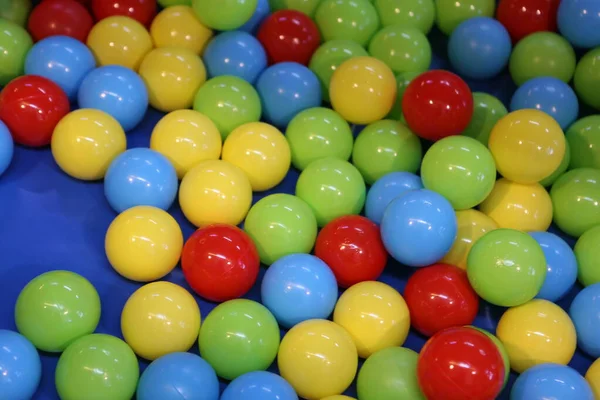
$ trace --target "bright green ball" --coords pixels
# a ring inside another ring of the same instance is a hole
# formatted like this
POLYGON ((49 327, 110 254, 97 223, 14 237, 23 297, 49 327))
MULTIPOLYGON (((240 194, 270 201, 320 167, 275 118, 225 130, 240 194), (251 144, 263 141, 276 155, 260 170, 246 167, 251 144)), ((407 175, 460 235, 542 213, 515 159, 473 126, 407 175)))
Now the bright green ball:
POLYGON ((31 280, 22 290, 17 299, 15 310, 15 321, 18 330, 40 350, 48 352, 61 352, 76 339, 94 332, 99 322, 101 311, 101 305, 99 296, 95 288, 87 279, 73 272, 57 270, 44 273, 31 280))
POLYGON ((391 172, 402 171, 416 173, 421 162, 422 154, 422 147, 419 139, 410 129, 400 122, 392 120, 381 120, 365 127, 358 136, 354 145, 352 156, 353 163, 361 173, 367 184, 371 185, 381 177, 391 172))
POLYGON ((368 49, 370 55, 382 61, 391 68, 395 74, 407 72, 424 72, 428 70, 431 63, 432 53, 430 44, 426 36, 421 31, 416 28, 398 25, 393 25, 382 29, 376 33, 370 42, 368 49))
POLYGON ((32 7, 31 0, 0 0, 0 18, 4 18, 21 26, 25 27, 32 7))
POLYGON ((466 129, 461 133, 465 136, 471 137, 479 141, 487 147, 490 134, 493 128, 499 120, 508 114, 507 109, 499 99, 489 94, 482 92, 473 92, 474 112, 470 123, 466 129))
POLYGON ((158 0, 158 3, 164 8, 165 8, 178 5, 182 5, 191 6, 192 4, 192 0, 158 0))
POLYGON ((435 0, 436 10, 435 14, 437 27, 445 34, 450 36, 454 29, 463 22, 471 18, 478 17, 488 17, 493 18, 496 4, 495 0, 463 0, 459 1, 453 0, 435 0))
POLYGON ((410 71, 408 72, 401 73, 396 76, 397 88, 397 98, 395 103, 390 112, 386 117, 388 119, 392 119, 404 122, 403 120, 402 109, 402 99, 407 87, 410 83, 414 79, 422 73, 421 71, 410 71))
POLYGON ((222 31, 234 30, 242 26, 252 17, 257 6, 258 0, 192 0, 192 6, 195 13, 201 23, 207 27, 217 30, 222 31))
POLYGON ((33 45, 32 38, 24 28, 17 24, 6 19, 0 18, 0 86, 4 86, 12 80, 24 74, 24 65, 27 54, 33 45))
POLYGON ((482 333, 486 335, 496 346, 502 357, 505 369, 505 374, 504 383, 503 387, 505 387, 507 383, 510 376, 511 367, 510 366, 510 360, 507 352, 505 347, 501 341, 494 335, 488 331, 484 329, 474 326, 468 326, 477 330, 482 333))
POLYGON ((574 76, 574 84, 575 90, 581 100, 588 105, 600 111, 600 47, 598 47, 585 54, 580 60, 576 68, 574 76))
POLYGON ((313 18, 316 10, 318 6, 321 2, 321 0, 269 0, 270 9, 274 12, 280 10, 287 9, 294 10, 302 12, 312 18, 313 18))
POLYGON ((598 268, 598 260, 600 260, 600 227, 598 225, 584 232, 577 241, 574 250, 578 266, 578 281, 585 287, 600 282, 600 268, 598 268))
POLYGON ((527 36, 518 42, 514 48, 509 61, 509 69, 512 79, 518 87, 528 80, 538 77, 554 77, 568 83, 573 76, 576 64, 576 58, 574 50, 567 40, 555 33, 551 32, 538 32, 527 36))
POLYGON ((425 34, 429 33, 433 25, 435 18, 435 5, 433 0, 375 0, 374 3, 379 15, 381 23, 384 27, 398 24, 407 27, 412 27, 416 28, 425 34))
POLYGON ((593 115, 583 118, 575 122, 567 129, 566 134, 567 143, 570 147, 572 153, 577 156, 571 158, 569 168, 572 169, 586 167, 600 169, 600 115, 593 115))
POLYGON ((566 172, 568 168, 571 161, 571 152, 569 142, 565 140, 565 153, 562 160, 560 165, 552 174, 541 181, 539 183, 543 186, 547 188, 553 185, 556 180, 566 172))
POLYGON ((200 355, 212 366, 219 377, 228 380, 232 380, 248 372, 266 370, 276 358, 280 342, 280 333, 276 319, 268 309, 258 302, 246 299, 236 299, 222 303, 212 310, 203 322, 199 336, 199 343, 200 355))
POLYGON ((338 39, 352 40, 365 47, 379 28, 379 17, 375 8, 369 0, 323 0, 317 9, 315 15, 315 21, 321 33, 323 41, 328 41, 338 39))
POLYGON ((469 253, 467 261, 467 272, 468 278, 473 288, 481 298, 492 304, 503 307, 513 307, 523 304, 532 299, 538 294, 544 282, 546 276, 547 266, 544 254, 540 246, 533 237, 526 233, 517 230, 501 228, 489 232, 476 241, 469 253))

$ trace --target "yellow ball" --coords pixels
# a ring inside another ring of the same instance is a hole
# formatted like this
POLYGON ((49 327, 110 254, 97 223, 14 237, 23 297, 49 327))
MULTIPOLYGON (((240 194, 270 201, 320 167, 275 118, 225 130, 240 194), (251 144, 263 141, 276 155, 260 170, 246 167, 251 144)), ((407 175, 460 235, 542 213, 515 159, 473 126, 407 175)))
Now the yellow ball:
POLYGON ((560 165, 564 157, 566 146, 565 136, 559 124, 549 115, 541 111, 533 109, 522 109, 510 113, 498 121, 491 131, 488 146, 494 158, 498 172, 504 177, 512 181, 520 183, 536 183, 550 176, 560 165))
POLYGON ((193 296, 182 287, 169 282, 162 281, 147 284, 138 289, 130 296, 123 309, 121 317, 121 328, 124 339, 138 356, 150 361, 170 353, 187 351, 194 345, 199 333, 201 322, 201 316, 199 308, 193 296))
POLYGON ((504 178, 497 180, 492 191, 486 199, 479 207, 480 211, 494 220, 500 228, 505 228, 521 230, 526 232, 531 231, 546 231, 551 224, 553 215, 553 206, 550 196, 544 187, 538 183, 528 184, 515 183, 504 178))
POLYGON ((284 135, 276 128, 268 124, 260 122, 254 122, 242 125, 232 131, 225 141, 223 146, 222 159, 242 169, 247 176, 254 191, 263 191, 271 189, 284 179, 289 169, 291 161, 291 153, 289 145, 284 135))
POLYGON ((150 147, 164 155, 173 164, 180 180, 193 167, 205 160, 216 160, 220 158, 222 143, 221 136, 215 124, 205 115, 193 110, 178 110, 165 115, 156 125, 152 132, 150 143, 150 147))
POLYGON ((467 263, 467 257, 474 243, 486 233, 498 228, 498 226, 494 220, 481 212, 474 209, 456 211, 457 227, 457 234, 453 246, 440 262, 456 266, 466 271, 467 263))
POLYGON ((585 377, 585 378, 590 385, 596 399, 600 399, 600 359, 596 359, 598 360, 594 361, 587 371, 585 377))
POLYGON ((391 110, 396 101, 397 85, 393 72, 384 62, 372 57, 363 56, 352 58, 341 64, 334 72, 331 79, 329 93, 333 109, 349 122, 356 124, 366 125, 384 118, 391 110))
POLYGON ((201 227, 215 223, 221 223, 233 225, 237 225, 242 222, 249 210, 252 200, 252 190, 249 180, 241 169, 228 162, 220 160, 203 161, 190 170, 184 177, 181 183, 179 193, 179 202, 182 210, 187 219, 197 227, 201 227))
POLYGON ((386 284, 375 281, 366 281, 354 285, 345 291, 340 297, 336 305, 333 316, 333 321, 348 331, 352 337, 357 348, 358 356, 365 359, 375 352, 389 347, 400 346, 405 342, 410 326, 410 314, 405 301, 398 291, 386 284))
POLYGON ((114 16, 103 19, 96 23, 90 32, 87 39, 87 45, 95 56, 97 62, 100 66, 111 65, 120 65, 137 71, 145 55, 152 50, 153 46, 151 36, 145 27, 134 19, 123 16, 114 16))
POLYGON ((546 300, 534 299, 522 305, 508 309, 501 318, 496 331, 496 335, 503 344, 508 354, 512 369, 518 373, 522 373, 529 368, 544 363, 554 363, 566 365, 570 362, 576 349, 576 333, 575 328, 568 314, 561 308, 555 304, 546 300))
POLYGON ((325 397, 343 393, 351 384, 356 374, 358 366, 358 360, 356 348, 349 333, 337 324, 327 320, 314 319, 297 324, 286 333, 281 342, 277 358, 280 375, 290 383, 300 397, 310 400, 319 400, 325 397))
POLYGON ((320 400, 355 400, 357 399, 348 396, 342 395, 332 395, 334 396, 329 396, 322 399, 320 400))
POLYGON ((209 28, 204 26, 197 18, 193 10, 190 6, 181 5, 166 8, 155 17, 150 28, 150 33, 156 47, 176 47, 185 48, 199 55, 201 55, 207 43, 213 35, 213 31, 209 28))
POLYGON ((108 114, 102 111, 93 109, 79 109, 68 114, 58 123, 54 130, 51 141, 51 151, 56 162, 63 171, 74 178, 90 181, 103 179, 105 174, 113 159, 126 150, 127 143, 125 133, 118 121, 108 114))
POLYGON ((109 262, 118 273, 128 279, 140 282, 148 282, 161 279, 174 269, 179 261, 183 246, 183 237, 182 232, 176 220, 169 214, 161 209, 148 206, 137 206, 124 211, 115 218, 109 227, 105 239, 105 250, 109 262))
POLYGON ((191 108, 197 91, 206 79, 206 71, 202 60, 190 50, 182 48, 166 47, 152 50, 144 58, 139 69, 139 74, 144 81, 148 90, 149 102, 154 108, 164 112, 168 112, 182 109, 191 108))

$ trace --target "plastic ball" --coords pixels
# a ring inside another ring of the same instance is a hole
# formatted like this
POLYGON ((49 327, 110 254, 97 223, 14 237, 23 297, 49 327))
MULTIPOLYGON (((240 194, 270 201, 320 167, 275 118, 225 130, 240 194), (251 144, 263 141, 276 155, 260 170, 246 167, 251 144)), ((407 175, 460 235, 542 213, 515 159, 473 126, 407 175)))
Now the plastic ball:
POLYGON ((600 169, 600 115, 590 115, 579 120, 572 124, 565 132, 566 138, 571 151, 577 157, 572 157, 569 164, 569 169, 575 169, 585 167, 600 169))
POLYGON ((600 283, 593 283, 577 293, 570 306, 569 313, 577 332, 577 339, 579 348, 589 355, 593 357, 594 359, 600 357, 600 341, 598 337, 597 332, 600 327, 600 283))
POLYGON ((592 364, 588 369, 585 375, 586 380, 597 398, 600 393, 600 361, 596 360, 592 364))
POLYGON ((417 189, 422 189, 423 185, 420 177, 414 174, 407 172, 393 172, 387 174, 380 178, 370 187, 366 197, 365 210, 365 216, 378 225, 381 223, 385 210, 392 201, 407 191, 417 189))
POLYGON ((511 373, 510 366, 510 360, 507 353, 505 348, 501 341, 494 335, 488 331, 484 329, 473 326, 468 326, 479 331, 485 334, 496 346, 501 354, 504 363, 505 371, 504 388, 508 382, 511 373))
POLYGON ((195 354, 180 352, 165 355, 155 360, 145 369, 140 378, 137 390, 137 400, 180 400, 182 395, 188 396, 192 400, 219 400, 219 382, 215 372, 207 362, 195 354))
POLYGON ((183 249, 181 264, 186 281, 198 295, 210 301, 221 302, 241 297, 247 293, 255 283, 258 276, 260 264, 259 256, 255 245, 249 236, 242 230, 234 226, 222 224, 216 224, 199 229, 188 238, 183 249))
POLYGON ((223 76, 224 75, 235 76, 244 80, 251 84, 255 83, 259 76, 267 67, 267 56, 265 51, 260 42, 253 36, 248 33, 240 31, 222 32, 209 42, 203 54, 203 58, 209 77, 223 76))
POLYGON ((516 400, 540 400, 549 398, 562 399, 571 399, 592 400, 595 398, 590 386, 582 376, 574 369, 568 366, 559 365, 552 363, 545 363, 533 367, 527 370, 517 378, 511 390, 510 398, 516 400))
POLYGON ((310 17, 314 17, 315 12, 321 0, 268 0, 271 7, 273 11, 284 9, 288 9, 300 11, 304 13, 310 17))
POLYGON ((178 264, 183 245, 183 234, 176 220, 166 212, 158 208, 147 206, 136 206, 128 209, 120 214, 111 222, 105 237, 105 251, 108 259, 113 268, 121 275, 128 279, 138 282, 151 282, 162 278, 171 272, 178 264))
POLYGON ((402 100, 402 110, 408 126, 416 135, 428 140, 435 141, 445 137, 460 134, 470 124, 473 113, 473 96, 467 84, 458 76, 448 71, 432 70, 417 76, 407 87, 402 100))
POLYGON ((246 400, 298 400, 298 397, 291 385, 277 374, 266 371, 253 371, 240 376, 229 383, 223 392, 220 400, 238 400, 242 398, 246 400))
POLYGON ((598 270, 596 261, 597 259, 600 240, 600 229, 594 226, 586 231, 580 236, 575 245, 574 250, 578 265, 578 281, 585 287, 589 286, 600 282, 600 274, 598 270))
POLYGON ((509 356, 511 368, 518 373, 522 373, 536 365, 547 363, 566 365, 571 361, 577 345, 576 330, 568 314, 556 304, 543 299, 535 299, 520 306, 511 308, 503 313, 496 330, 497 336, 504 345, 509 356))
POLYGON ((187 5, 177 5, 163 9, 152 21, 150 28, 150 34, 153 40, 155 47, 174 47, 185 48, 192 51, 198 55, 202 54, 207 44, 213 36, 213 31, 202 24, 198 19, 192 8, 187 5))
POLYGON ((80 337, 93 333, 99 323, 101 307, 99 295, 93 285, 84 277, 73 272, 57 270, 44 273, 31 280, 21 291, 17 299, 15 307, 15 324, 20 333, 24 336, 37 348, 43 351, 57 353, 64 351, 71 342, 80 337), (55 305, 50 308, 48 304, 55 305))
POLYGON ((26 57, 33 44, 32 39, 24 28, 10 21, 0 18, 0 86, 5 86, 11 81, 24 73, 24 68, 26 57))
POLYGON ((571 162, 571 153, 570 146, 568 140, 565 143, 565 153, 561 162, 558 168, 550 175, 539 182, 542 186, 546 188, 550 188, 556 181, 556 180, 566 172, 571 162))
POLYGON ((337 217, 346 215, 359 214, 364 206, 366 194, 366 188, 365 183, 359 171, 349 162, 333 158, 322 158, 311 163, 301 173, 296 184, 295 194, 311 207, 316 217, 318 226, 322 227, 337 217))
POLYGON ((266 370, 276 358, 280 342, 280 334, 276 319, 267 308, 255 301, 244 299, 236 299, 220 304, 209 313, 204 322, 199 337, 199 347, 201 356, 210 363, 220 378, 232 380, 248 372, 266 370))
POLYGON ((218 129, 223 140, 236 128, 244 124, 252 122, 258 122, 261 118, 262 110, 260 98, 255 88, 243 79, 233 76, 220 76, 211 79, 204 83, 197 92, 193 104, 193 109, 203 114, 214 122, 218 129))
POLYGON ((233 225, 237 225, 246 217, 252 201, 252 190, 250 182, 242 170, 226 161, 218 160, 208 160, 200 163, 188 171, 180 184, 179 197, 179 203, 184 214, 189 221, 196 226, 200 227, 216 223, 223 223, 233 225))
POLYGON ((513 43, 517 43, 523 38, 533 33, 547 31, 552 32, 556 31, 557 25, 556 19, 559 0, 501 0, 498 4, 496 12, 496 17, 500 23, 504 24, 512 39, 513 43))
POLYGON ((116 65, 109 65, 92 70, 84 79, 79 87, 77 99, 80 108, 90 108, 103 111, 115 118, 126 132, 135 128, 143 119, 147 111, 149 102, 147 89, 142 79, 132 69, 116 65))
POLYGON ((129 17, 146 26, 153 20, 156 14, 157 6, 155 0, 92 0, 91 5, 92 11, 97 21, 113 16, 124 16, 129 17))
POLYGON ((158 4, 164 8, 167 8, 180 5, 184 5, 191 6, 192 0, 157 0, 158 4))
POLYGON ((13 156, 14 152, 14 144, 13 139, 6 125, 0 120, 0 176, 8 169, 12 161, 13 156))
POLYGON ((488 146, 489 137, 493 128, 499 120, 509 113, 503 103, 497 98, 487 93, 481 92, 473 92, 474 111, 471 120, 469 124, 462 133, 462 135, 471 137, 480 141, 483 145, 488 146))
POLYGON ((384 28, 378 31, 369 42, 368 49, 370 55, 382 61, 391 68, 394 74, 416 71, 422 72, 428 70, 430 65, 432 54, 431 46, 425 34, 418 29, 413 27, 400 25, 392 25, 384 28))
POLYGON ((357 350, 352 338, 346 330, 333 322, 326 320, 309 320, 296 325, 286 333, 281 342, 277 359, 278 366, 281 376, 289 382, 300 397, 312 399, 319 399, 344 392, 351 384, 357 372, 358 364, 357 350), (314 358, 313 354, 320 354, 314 358))
POLYGON ((131 69, 137 71, 145 56, 152 50, 153 46, 152 38, 144 26, 135 20, 131 18, 123 16, 113 16, 104 19, 95 24, 88 36, 87 41, 87 45, 94 54, 94 55, 99 66, 114 65, 120 65, 131 69))
POLYGON ((78 179, 92 181, 104 178, 105 174, 114 158, 126 150, 126 138, 125 133, 117 121, 108 114, 100 110, 88 109, 80 109, 70 113, 63 118, 56 127, 52 137, 51 148, 54 159, 60 168, 69 175, 78 179))
POLYGON ((385 118, 389 119, 397 120, 405 124, 405 121, 402 112, 402 100, 407 87, 416 77, 420 75, 424 71, 408 71, 410 72, 401 73, 396 76, 397 86, 397 97, 394 105, 391 110, 385 118))
POLYGON ((457 220, 451 203, 438 193, 425 189, 407 191, 393 200, 387 207, 384 213, 381 224, 381 234, 384 245, 392 257, 402 264, 413 267, 423 267, 439 261, 451 248, 457 234, 457 220), (413 221, 419 221, 418 225, 413 221))
POLYGON ((328 396, 320 400, 357 400, 354 398, 349 396, 341 395, 331 395, 333 396, 328 396))
POLYGON ((462 23, 467 20, 478 17, 493 17, 496 4, 496 0, 471 0, 456 2, 452 0, 435 0, 436 12, 435 11, 436 24, 440 31, 446 35, 450 36, 457 27, 462 23))
POLYGON ((201 324, 201 314, 195 299, 189 292, 182 287, 166 281, 148 283, 136 290, 128 299, 123 308, 121 316, 121 330, 124 339, 127 343, 139 357, 151 361, 170 353, 188 351, 196 341, 201 324))
POLYGON ((85 43, 89 33, 94 25, 94 21, 90 13, 86 7, 79 2, 74 0, 44 0, 34 7, 29 17, 27 27, 32 37, 35 41, 39 41, 50 36, 63 35, 71 37, 85 43))
POLYGON ((2 8, 0 11, 0 18, 8 20, 17 24, 21 26, 25 26, 31 10, 32 5, 30 0, 4 0, 2 4, 2 8))
POLYGON ((597 110, 600 110, 600 79, 597 77, 600 76, 600 49, 596 48, 585 54, 579 61, 576 68, 573 81, 575 90, 582 102, 597 110))
POLYGON ((196 15, 201 23, 206 26, 215 30, 222 31, 235 30, 245 24, 252 16, 257 6, 258 0, 192 0, 192 6, 196 15))
POLYGON ((322 0, 317 9, 314 17, 323 38, 324 42, 339 39, 351 40, 356 42, 362 46, 366 46, 377 31, 380 24, 379 17, 375 8, 371 1, 367 0, 322 0))
POLYGON ((230 133, 223 145, 221 159, 235 165, 244 171, 250 182, 253 191, 258 192, 269 190, 281 183, 289 169, 291 161, 291 152, 286 138, 277 128, 262 122, 254 122, 239 126, 230 133))
POLYGON ((573 46, 580 48, 594 48, 600 46, 600 33, 597 28, 600 23, 600 3, 592 0, 562 0, 558 8, 557 17, 558 28, 562 36, 566 38, 573 46))
POLYGON ((382 26, 400 25, 412 27, 416 28, 426 35, 431 31, 435 18, 435 4, 433 0, 410 0, 400 3, 395 0, 375 0, 373 2, 379 16, 382 26))
MULTIPOLYGON (((257 5, 250 19, 240 27, 236 30, 247 32, 255 35, 260 26, 265 19, 265 18, 269 16, 271 12, 271 6, 269 0, 258 0, 257 5)), ((309 0, 307 1, 313 1, 309 0)))
POLYGON ((0 330, 0 365, 2 365, 2 372, 0 379, 0 390, 2 394, 6 399, 20 400, 28 400, 33 398, 41 380, 42 368, 40 357, 35 347, 29 340, 19 333, 7 330, 0 330))

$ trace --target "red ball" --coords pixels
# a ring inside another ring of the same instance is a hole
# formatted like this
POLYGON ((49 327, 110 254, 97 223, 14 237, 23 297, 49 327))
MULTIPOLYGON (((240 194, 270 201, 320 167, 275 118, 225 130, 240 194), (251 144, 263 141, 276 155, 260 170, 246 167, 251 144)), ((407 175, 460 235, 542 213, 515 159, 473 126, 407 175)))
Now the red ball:
POLYGON ((92 0, 92 11, 97 20, 99 20, 113 16, 126 16, 136 20, 147 27, 150 24, 156 14, 157 9, 156 0, 92 0))
POLYGON ((514 44, 526 36, 533 33, 543 31, 557 31, 557 11, 561 0, 501 0, 497 7, 496 17, 501 24, 506 28, 514 44))
POLYGON ((416 77, 407 87, 402 99, 402 110, 408 126, 415 134, 427 140, 436 141, 448 136, 461 134, 470 123, 474 110, 472 93, 466 82, 457 75, 447 71, 439 70, 431 70, 416 77))
POLYGON ((258 276, 260 264, 258 252, 251 238, 243 231, 235 226, 222 224, 214 224, 197 230, 186 242, 183 249, 181 264, 186 281, 198 295, 210 301, 221 302, 241 297, 247 293, 255 283, 258 276))
POLYGON ((408 280, 405 288, 404 297, 410 312, 412 326, 423 335, 430 336, 446 328, 468 325, 472 324, 476 317, 479 305, 479 300, 478 296, 469 283, 466 272, 452 265, 439 263, 417 270, 408 280))
POLYGON ((55 127, 62 118, 70 112, 70 104, 66 93, 55 83, 45 78, 34 75, 26 75, 10 81, 0 93, 0 118, 8 127, 16 143, 33 147, 41 147, 49 144, 55 127))
POLYGON ((363 281, 376 280, 382 273, 387 263, 388 257, 381 238, 379 227, 367 218, 356 215, 350 215, 337 218, 327 224, 317 236, 315 248, 315 255, 327 264, 333 272, 340 287, 346 288, 363 281))
POLYGON ((85 43, 88 35, 93 26, 94 22, 91 15, 85 6, 79 2, 74 0, 46 0, 37 5, 32 11, 29 17, 28 24, 28 29, 34 41, 39 41, 47 37, 57 35, 63 35, 71 37, 81 41, 85 43))
POLYGON ((423 393, 428 400, 495 400, 504 386, 505 366, 500 352, 495 344, 484 334, 470 327, 457 327, 443 330, 436 334, 426 342, 419 355, 417 367, 418 381, 423 393))
POLYGON ((321 38, 318 28, 311 18, 299 11, 291 10, 280 10, 270 15, 262 24, 258 32, 257 37, 265 49, 270 64, 282 62, 296 62, 307 66, 313 54, 320 45, 321 38))

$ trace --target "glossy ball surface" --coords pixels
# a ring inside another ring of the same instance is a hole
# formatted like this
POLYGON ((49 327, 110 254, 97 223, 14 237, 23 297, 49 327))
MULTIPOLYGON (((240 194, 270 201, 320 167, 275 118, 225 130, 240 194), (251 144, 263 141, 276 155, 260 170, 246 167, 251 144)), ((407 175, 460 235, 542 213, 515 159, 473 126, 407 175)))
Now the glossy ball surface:
POLYGON ((33 44, 32 38, 24 28, 12 22, 2 18, 0 21, 0 86, 6 86, 9 82, 23 74, 26 57, 33 44))
POLYGON ((240 376, 229 383, 223 392, 220 400, 237 400, 241 398, 249 400, 298 400, 297 394, 289 383, 278 375, 274 373, 266 371, 253 371, 240 376))
POLYGON ((0 120, 0 177, 8 169, 12 161, 13 156, 14 152, 14 142, 10 132, 5 124, 0 120))
POLYGON ((569 309, 569 314, 576 329, 578 345, 584 352, 595 359, 600 357, 600 340, 596 333, 600 327, 600 283, 596 283, 586 287, 578 293, 573 300, 569 309))
POLYGON ((557 18, 558 28, 561 34, 574 46, 580 48, 594 48, 600 46, 600 33, 596 28, 600 22, 600 4, 592 0, 568 0, 562 1, 558 7, 557 18))
POLYGON ((407 191, 417 189, 422 189, 423 185, 420 177, 414 174, 407 172, 392 172, 380 178, 369 188, 366 199, 365 208, 365 216, 377 224, 381 224, 382 219, 386 208, 395 198, 407 191))
POLYGON ((410 0, 400 3, 394 0, 374 0, 373 3, 377 11, 380 18, 381 25, 385 27, 398 24, 406 26, 410 26, 418 29, 422 32, 427 35, 430 31, 434 23, 435 17, 435 4, 433 0, 410 0))
POLYGON ((35 42, 51 36, 60 35, 68 36, 85 43, 89 33, 94 25, 94 21, 91 14, 86 7, 79 2, 74 0, 43 0, 34 8, 29 16, 27 28, 35 42))
POLYGON ((582 102, 588 105, 596 110, 600 110, 600 79, 598 78, 600 75, 600 49, 596 48, 585 54, 579 61, 576 68, 573 81, 576 92, 582 102))
POLYGON ((575 370, 568 366, 559 365, 552 363, 545 363, 533 367, 527 370, 517 378, 511 391, 511 399, 518 400, 536 400, 549 397, 562 398, 575 398, 583 400, 593 400, 595 397, 590 386, 582 376, 575 370))
POLYGON ((577 155, 577 157, 572 157, 569 164, 569 169, 575 169, 585 167, 600 169, 600 116, 596 115, 591 115, 580 119, 574 123, 567 129, 565 133, 568 144, 572 153, 577 155))
POLYGON ((165 8, 153 19, 150 28, 150 33, 155 47, 178 47, 188 49, 199 55, 202 55, 207 45, 213 37, 213 31, 201 23, 196 16, 192 8, 188 5, 178 5, 165 8))
POLYGON ((368 50, 370 55, 382 61, 391 68, 394 74, 416 71, 421 72, 428 70, 431 63, 432 53, 431 46, 426 36, 417 28, 399 25, 392 25, 384 28, 378 31, 369 42, 368 50))
POLYGON ((586 372, 585 377, 586 380, 590 386, 593 392, 596 397, 600 394, 600 361, 597 360, 593 362, 586 372))
POLYGON ((22 335, 16 332, 2 329, 0 332, 0 362, 2 373, 0 380, 0 390, 3 396, 8 399, 21 400, 27 400, 33 398, 41 380, 42 366, 39 354, 33 344, 26 338, 22 335))
POLYGON ((124 16, 129 17, 137 21, 143 25, 148 26, 155 16, 156 15, 157 5, 154 0, 92 0, 91 5, 93 13, 97 21, 113 16, 124 16))
POLYGON ((258 4, 258 0, 192 0, 192 6, 196 15, 202 24, 215 30, 222 31, 236 30, 250 20, 258 4))
POLYGON ((474 110, 473 115, 469 124, 466 129, 462 132, 462 135, 471 137, 478 140, 487 147, 490 135, 493 128, 500 119, 509 113, 503 103, 496 97, 484 92, 473 92, 474 110))
POLYGON ((379 17, 375 8, 370 0, 322 0, 316 10, 314 19, 322 35, 325 42, 332 40, 341 39, 352 40, 363 46, 367 45, 369 41, 377 31, 379 27, 379 17))
POLYGON ((449 37, 457 27, 463 22, 476 17, 493 17, 496 3, 494 0, 471 0, 456 2, 452 0, 435 0, 436 11, 435 16, 436 20, 436 24, 440 31, 449 37))
POLYGON ((525 37, 533 33, 547 31, 552 32, 557 30, 557 11, 559 4, 559 0, 501 0, 497 6, 496 17, 506 28, 512 39, 513 43, 516 43, 525 37))
POLYGON ((578 265, 578 279, 581 284, 586 287, 600 282, 600 275, 597 268, 595 267, 596 263, 594 262, 598 254, 598 243, 600 243, 600 229, 595 226, 587 230, 580 236, 575 245, 574 250, 578 265))

